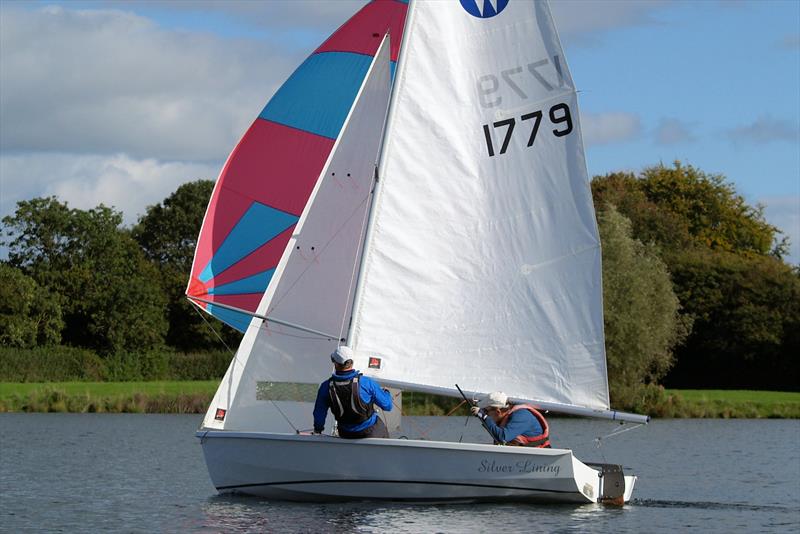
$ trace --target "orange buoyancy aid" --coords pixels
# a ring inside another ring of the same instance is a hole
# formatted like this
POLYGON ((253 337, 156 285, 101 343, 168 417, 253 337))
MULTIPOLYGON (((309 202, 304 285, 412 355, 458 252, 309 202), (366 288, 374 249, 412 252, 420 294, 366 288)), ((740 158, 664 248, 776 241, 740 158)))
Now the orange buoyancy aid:
POLYGON ((541 434, 532 437, 521 434, 517 436, 507 444, 512 445, 545 448, 550 448, 549 433, 549 427, 547 422, 543 415, 537 410, 531 406, 523 404, 518 405, 514 405, 500 421, 497 426, 505 427, 511 415, 515 412, 521 410, 527 410, 537 419, 543 430, 541 434))

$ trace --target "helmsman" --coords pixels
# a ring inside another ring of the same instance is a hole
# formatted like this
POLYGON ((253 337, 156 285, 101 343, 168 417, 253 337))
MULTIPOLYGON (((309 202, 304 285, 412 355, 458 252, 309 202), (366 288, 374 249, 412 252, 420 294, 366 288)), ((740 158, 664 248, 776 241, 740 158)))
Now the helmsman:
POLYGON ((320 384, 313 413, 314 419, 314 432, 320 434, 324 429, 328 409, 330 409, 338 424, 338 433, 340 437, 349 439, 364 438, 389 438, 387 427, 375 411, 374 404, 386 411, 392 411, 392 398, 390 393, 379 386, 376 382, 353 369, 353 359, 352 350, 345 346, 340 346, 330 355, 334 366, 334 372, 329 379, 320 384))
POLYGON ((495 444, 549 448, 549 426, 543 415, 533 407, 525 404, 510 405, 506 394, 502 392, 494 392, 489 394, 482 409, 476 406, 472 408, 472 414, 479 418, 485 427, 495 440, 495 444))

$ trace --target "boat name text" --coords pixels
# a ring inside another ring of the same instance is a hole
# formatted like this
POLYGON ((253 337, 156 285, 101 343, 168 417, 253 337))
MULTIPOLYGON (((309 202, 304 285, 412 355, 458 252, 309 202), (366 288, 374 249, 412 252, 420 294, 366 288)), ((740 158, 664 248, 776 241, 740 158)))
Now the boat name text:
POLYGON ((559 474, 560 466, 553 464, 540 464, 529 460, 519 461, 513 464, 505 463, 500 463, 494 460, 489 460, 483 459, 476 471, 483 473, 551 473, 557 476, 559 474))

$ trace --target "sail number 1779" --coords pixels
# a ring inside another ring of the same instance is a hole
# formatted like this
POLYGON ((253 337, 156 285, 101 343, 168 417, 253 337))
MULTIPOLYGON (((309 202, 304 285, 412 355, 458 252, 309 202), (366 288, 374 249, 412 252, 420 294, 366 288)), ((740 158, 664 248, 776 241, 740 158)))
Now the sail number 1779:
MULTIPOLYGON (((499 155, 505 154, 517 124, 517 119, 513 117, 488 124, 482 126, 487 147, 489 158, 496 155, 492 132, 505 127, 503 139, 498 154, 499 155)), ((568 135, 573 131, 573 123, 569 107, 564 103, 558 103, 548 110, 549 122, 556 127, 551 130, 553 136, 560 137, 568 135)), ((526 147, 533 147, 543 118, 543 110, 539 110, 522 115, 519 119, 520 124, 526 123, 530 125, 530 131, 526 147)))

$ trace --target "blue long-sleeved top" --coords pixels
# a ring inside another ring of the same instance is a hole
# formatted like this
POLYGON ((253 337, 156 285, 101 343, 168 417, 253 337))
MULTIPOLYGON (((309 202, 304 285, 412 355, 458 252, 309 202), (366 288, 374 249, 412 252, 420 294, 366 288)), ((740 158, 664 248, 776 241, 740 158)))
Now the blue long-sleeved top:
MULTIPOLYGON (((314 430, 321 433, 324 429, 327 413, 330 407, 329 388, 329 383, 331 379, 345 380, 356 376, 357 369, 341 373, 334 372, 331 378, 322 382, 318 390, 317 396, 313 413, 314 421, 314 430)), ((359 380, 359 395, 362 401, 366 404, 374 403, 385 411, 392 411, 392 401, 391 394, 383 389, 373 380, 363 375, 359 380)), ((373 426, 378 418, 376 412, 369 419, 357 425, 339 425, 345 430, 351 432, 357 432, 373 426)))
POLYGON ((506 443, 521 435, 532 437, 542 434, 543 430, 541 425, 534 415, 526 409, 514 411, 509 417, 505 427, 500 427, 488 416, 483 422, 484 425, 497 442, 506 443))

